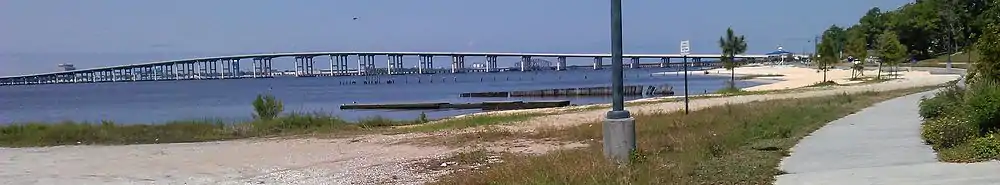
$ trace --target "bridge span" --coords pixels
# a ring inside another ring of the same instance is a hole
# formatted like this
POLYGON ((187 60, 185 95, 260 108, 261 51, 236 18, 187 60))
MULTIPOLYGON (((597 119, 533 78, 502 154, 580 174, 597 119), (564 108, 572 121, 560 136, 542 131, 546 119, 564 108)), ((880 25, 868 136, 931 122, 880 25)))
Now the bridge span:
MULTIPOLYGON (((555 70, 566 70, 566 58, 593 58, 592 68, 596 70, 604 69, 604 58, 611 58, 610 54, 571 54, 549 53, 483 53, 461 52, 301 52, 299 53, 281 53, 240 55, 209 57, 163 61, 75 70, 13 76, 0 77, 0 85, 24 85, 70 83, 89 83, 139 81, 202 80, 209 79, 268 78, 283 74, 272 68, 272 59, 282 57, 291 57, 295 59, 295 69, 294 76, 302 77, 364 75, 430 74, 443 72, 448 73, 519 71, 531 71, 533 58, 556 58, 555 70), (466 68, 465 57, 486 57, 486 62, 483 68, 476 69, 466 68), (516 57, 521 59, 513 69, 497 67, 498 57, 516 57), (434 69, 433 61, 438 57, 450 57, 451 67, 446 71, 434 69), (329 69, 327 73, 320 72, 315 66, 317 57, 329 59, 329 69), (403 67, 404 56, 418 56, 419 64, 414 68, 403 67), (375 56, 386 56, 386 66, 381 68, 376 66, 375 56), (249 71, 242 71, 241 64, 249 58, 252 66, 249 71), (349 64, 353 59, 357 62, 349 64)), ((689 55, 671 54, 625 54, 623 58, 625 67, 632 68, 640 68, 640 59, 659 59, 658 67, 669 67, 673 65, 681 65, 681 62, 672 62, 673 59, 690 58, 694 61, 690 64, 699 65, 702 58, 720 58, 721 54, 693 54, 689 55)), ((740 59, 767 59, 767 55, 735 55, 740 59)))

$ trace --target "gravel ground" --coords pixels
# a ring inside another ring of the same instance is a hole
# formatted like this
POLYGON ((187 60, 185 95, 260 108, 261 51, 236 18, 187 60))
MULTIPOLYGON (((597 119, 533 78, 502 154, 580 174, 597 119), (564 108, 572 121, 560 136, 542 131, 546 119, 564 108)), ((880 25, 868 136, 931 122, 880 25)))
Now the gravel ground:
MULTIPOLYGON (((419 134, 373 135, 344 139, 252 139, 232 141, 193 143, 113 146, 67 146, 32 148, 0 148, 0 184, 71 184, 75 185, 98 184, 420 184, 444 173, 429 173, 413 164, 422 160, 445 157, 462 149, 434 146, 405 144, 407 140, 420 137, 447 135, 456 131, 446 131, 441 133, 419 134)), ((880 91, 939 84, 956 79, 958 75, 948 76, 925 76, 876 84, 830 88, 791 94, 754 95, 693 100, 690 107, 696 109, 733 103, 742 103, 765 100, 822 96, 847 92, 880 91)), ((530 131, 544 127, 567 127, 601 120, 607 110, 596 110, 539 117, 520 123, 504 125, 512 130, 530 131)), ((643 114, 679 110, 683 108, 683 103, 672 102, 629 107, 632 114, 643 114)))

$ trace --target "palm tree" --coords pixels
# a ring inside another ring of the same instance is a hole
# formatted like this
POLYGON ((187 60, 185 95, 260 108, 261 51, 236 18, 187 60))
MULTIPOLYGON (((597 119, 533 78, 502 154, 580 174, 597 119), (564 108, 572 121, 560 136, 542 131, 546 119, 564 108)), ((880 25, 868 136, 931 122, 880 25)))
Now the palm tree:
POLYGON ((735 67, 737 66, 735 58, 735 55, 745 53, 747 49, 747 44, 745 41, 745 37, 742 35, 737 36, 734 32, 731 27, 726 30, 726 35, 719 38, 719 44, 722 51, 721 61, 722 61, 725 69, 731 70, 731 75, 730 88, 735 89, 735 67))

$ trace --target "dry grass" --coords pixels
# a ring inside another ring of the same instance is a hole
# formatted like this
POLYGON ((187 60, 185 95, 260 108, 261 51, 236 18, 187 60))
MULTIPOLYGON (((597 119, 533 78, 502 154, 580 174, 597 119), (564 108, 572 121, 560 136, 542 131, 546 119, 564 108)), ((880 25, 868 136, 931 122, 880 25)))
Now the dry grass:
POLYGON ((774 175, 783 173, 776 169, 780 160, 797 141, 826 123, 887 99, 931 89, 927 87, 877 93, 873 92, 851 95, 840 95, 825 97, 758 102, 736 105, 727 105, 700 110, 688 115, 681 113, 671 113, 636 116, 638 149, 631 166, 620 168, 609 163, 602 157, 600 122, 559 130, 545 130, 533 133, 501 132, 494 134, 460 136, 456 141, 468 141, 483 142, 516 138, 555 138, 560 140, 586 142, 590 144, 588 148, 556 151, 541 155, 512 155, 505 158, 505 162, 486 169, 461 171, 440 180, 437 184, 770 184, 774 175))

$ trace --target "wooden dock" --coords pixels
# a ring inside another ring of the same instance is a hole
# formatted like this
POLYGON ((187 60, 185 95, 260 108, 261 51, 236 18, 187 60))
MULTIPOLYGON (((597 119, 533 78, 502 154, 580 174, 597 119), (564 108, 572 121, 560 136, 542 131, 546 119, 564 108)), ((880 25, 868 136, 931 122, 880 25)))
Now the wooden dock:
POLYGON ((570 105, 570 101, 566 100, 555 100, 551 101, 489 101, 478 103, 409 103, 387 104, 344 104, 340 106, 340 109, 385 109, 408 110, 422 110, 445 109, 471 109, 494 110, 505 110, 528 109, 543 108, 558 107, 562 107, 570 105))
MULTIPOLYGON (((584 88, 574 88, 552 89, 533 90, 523 91, 511 91, 489 92, 480 92, 462 93, 460 97, 549 97, 572 96, 610 96, 612 93, 612 87, 586 87, 584 88)), ((673 95, 674 93, 671 87, 666 85, 658 86, 634 85, 624 86, 624 95, 630 96, 641 95, 673 95)))

